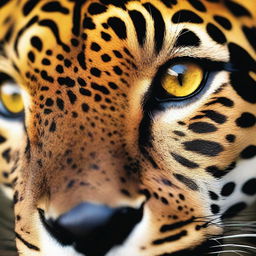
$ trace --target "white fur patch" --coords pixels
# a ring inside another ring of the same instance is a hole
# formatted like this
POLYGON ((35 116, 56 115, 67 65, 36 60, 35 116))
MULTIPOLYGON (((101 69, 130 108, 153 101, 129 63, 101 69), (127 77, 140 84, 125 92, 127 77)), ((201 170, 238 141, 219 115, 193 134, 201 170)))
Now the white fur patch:
MULTIPOLYGON (((115 247, 108 252, 105 256, 125 256, 138 255, 142 255, 142 254, 139 248, 143 245, 144 240, 145 244, 148 239, 147 234, 150 234, 148 227, 150 227, 149 222, 150 224, 150 219, 149 210, 145 209, 143 219, 134 229, 127 240, 121 245, 115 247)), ((75 251, 75 249, 71 246, 62 246, 53 238, 51 236, 45 229, 42 224, 39 224, 40 234, 40 240, 41 256, 54 256, 58 255, 65 256, 85 256, 75 251)))
POLYGON ((248 160, 240 160, 235 168, 232 170, 224 177, 220 181, 221 189, 226 183, 230 182, 234 182, 236 184, 234 192, 229 196, 225 198, 226 197, 222 197, 219 203, 221 207, 222 212, 224 212, 230 207, 235 204, 240 202, 244 202, 248 204, 248 205, 252 204, 255 200, 255 196, 246 195, 246 194, 242 192, 242 188, 245 183, 249 180, 253 178, 256 178, 256 157, 253 158, 248 160))
POLYGON ((77 252, 76 252, 72 246, 61 246, 56 240, 52 238, 48 232, 44 229, 43 225, 40 225, 41 247, 40 245, 41 251, 41 255, 44 256, 55 256, 59 255, 64 256, 84 256, 84 255, 77 252))

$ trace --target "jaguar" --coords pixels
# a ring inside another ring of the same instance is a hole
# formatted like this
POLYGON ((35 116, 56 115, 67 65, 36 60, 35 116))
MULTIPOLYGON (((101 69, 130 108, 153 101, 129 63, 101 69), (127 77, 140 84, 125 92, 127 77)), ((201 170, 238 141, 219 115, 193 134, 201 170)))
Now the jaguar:
MULTIPOLYGON (((229 237, 225 235, 225 219, 233 217, 255 201, 256 195, 256 36, 256 4, 254 0, 0 0, 0 175, 1 188, 7 197, 13 200, 17 254, 21 256, 185 256, 219 255, 226 251, 223 241, 229 237)), ((256 249, 243 245, 244 250, 256 249)), ((231 252, 236 253, 235 246, 231 252)))

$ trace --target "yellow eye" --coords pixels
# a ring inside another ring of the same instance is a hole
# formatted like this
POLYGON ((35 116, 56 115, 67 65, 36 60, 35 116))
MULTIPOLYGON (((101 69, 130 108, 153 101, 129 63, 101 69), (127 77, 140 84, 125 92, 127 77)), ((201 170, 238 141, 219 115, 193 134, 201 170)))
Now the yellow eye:
POLYGON ((2 106, 3 110, 3 114, 8 115, 15 115, 15 116, 22 113, 24 109, 23 101, 22 99, 21 90, 18 85, 16 85, 14 81, 10 80, 5 80, 0 87, 0 99, 2 106))
POLYGON ((194 63, 190 62, 187 63, 183 62, 185 63, 174 64, 168 68, 161 81, 163 89, 165 90, 165 92, 174 98, 178 98, 187 97, 191 95, 197 91, 200 87, 204 78, 204 70, 198 65, 194 63))

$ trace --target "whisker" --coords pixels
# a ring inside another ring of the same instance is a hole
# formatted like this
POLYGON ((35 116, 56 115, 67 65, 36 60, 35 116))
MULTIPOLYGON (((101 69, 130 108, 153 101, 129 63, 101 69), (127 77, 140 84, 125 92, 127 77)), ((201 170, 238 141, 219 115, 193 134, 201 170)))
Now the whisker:
POLYGON ((256 227, 256 223, 254 224, 247 222, 249 223, 238 223, 224 224, 225 227, 234 227, 232 226, 239 227, 249 226, 252 227, 256 227))
MULTIPOLYGON (((222 222, 226 223, 241 222, 251 222, 256 223, 255 221, 251 220, 247 220, 243 218, 239 219, 241 218, 237 218, 235 219, 231 220, 233 219, 229 219, 222 222)), ((247 217, 249 216, 244 216, 247 217)))
POLYGON ((250 254, 248 252, 241 250, 222 250, 224 251, 219 251, 207 253, 210 255, 218 254, 219 255, 225 253, 234 253, 240 256, 244 256, 241 254, 240 253, 250 254))
POLYGON ((230 231, 229 232, 233 230, 233 231, 235 230, 239 230, 237 231, 242 232, 247 231, 247 233, 254 233, 256 229, 256 227, 248 226, 223 226, 221 227, 226 229, 226 231, 230 231), (251 232, 248 231, 250 230, 251 232))
POLYGON ((226 239, 239 238, 256 238, 256 234, 237 234, 237 235, 221 236, 213 239, 220 239, 218 240, 222 239, 226 239))
POLYGON ((217 245, 210 247, 212 248, 227 247, 236 247, 249 249, 256 250, 256 247, 251 246, 242 244, 224 244, 222 245, 217 245))

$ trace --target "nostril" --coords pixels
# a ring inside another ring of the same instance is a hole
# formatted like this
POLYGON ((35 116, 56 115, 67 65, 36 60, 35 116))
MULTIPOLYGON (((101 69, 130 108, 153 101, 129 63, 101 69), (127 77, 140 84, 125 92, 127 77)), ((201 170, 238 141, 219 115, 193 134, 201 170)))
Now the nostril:
POLYGON ((135 225, 141 221, 143 213, 143 207, 137 209, 129 207, 113 208, 103 205, 99 205, 88 203, 82 203, 56 220, 46 220, 44 217, 43 212, 39 210, 42 221, 49 232, 60 242, 64 245, 74 245, 75 249, 80 252, 86 254, 86 256, 100 256, 104 255, 114 246, 122 243, 128 236, 133 229, 135 225))
POLYGON ((96 231, 97 229, 106 225, 115 216, 116 210, 103 205, 97 205, 85 203, 76 207, 69 212, 60 217, 57 221, 58 225, 68 231, 76 237, 85 237, 96 231))

